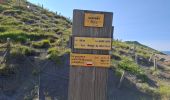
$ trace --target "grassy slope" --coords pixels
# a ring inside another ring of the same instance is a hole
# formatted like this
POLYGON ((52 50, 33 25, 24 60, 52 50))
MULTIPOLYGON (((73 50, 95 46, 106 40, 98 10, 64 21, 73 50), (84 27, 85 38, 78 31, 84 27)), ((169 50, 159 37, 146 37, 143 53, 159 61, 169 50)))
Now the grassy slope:
POLYGON ((1 3, 0 10, 0 36, 1 42, 4 42, 8 36, 9 37, 14 41, 17 41, 22 42, 28 40, 28 39, 36 41, 38 40, 45 39, 53 38, 56 39, 58 35, 56 34, 63 34, 63 37, 67 39, 66 36, 69 36, 71 28, 71 22, 69 19, 55 13, 51 12, 50 12, 46 9, 41 8, 43 7, 36 6, 30 3, 26 2, 22 2, 21 5, 22 6, 18 6, 13 2, 8 2, 10 3, 2 4, 1 3), (29 8, 27 7, 29 4, 29 8))
MULTIPOLYGON (((162 53, 158 51, 134 41, 123 42, 119 41, 114 41, 113 43, 112 62, 112 68, 117 71, 116 72, 117 75, 120 76, 122 75, 123 71, 125 71, 136 76, 135 82, 133 79, 132 83, 136 84, 137 87, 142 91, 154 96, 155 97, 159 96, 163 99, 162 100, 166 99, 170 97, 170 93, 169 88, 170 90, 169 84, 170 80, 167 78, 170 77, 165 75, 169 75, 169 67, 165 67, 159 66, 157 70, 155 70, 153 66, 153 62, 149 62, 149 59, 151 55, 156 54, 162 54, 162 53), (135 45, 135 51, 138 56, 138 64, 136 64, 136 63, 132 52, 135 45), (156 86, 156 87, 152 85, 151 84, 151 80, 156 86)), ((158 62, 161 63, 161 61, 162 60, 158 59, 158 62)), ((125 76, 125 77, 130 78, 129 76, 125 76)))
MULTIPOLYGON (((42 7, 32 4, 28 2, 22 1, 21 2, 20 6, 13 1, 9 2, 7 2, 3 4, 0 4, 0 45, 2 45, 7 42, 7 38, 10 38, 12 40, 12 44, 17 48, 13 49, 12 53, 17 53, 17 51, 23 51, 18 53, 20 53, 28 55, 35 55, 35 52, 40 50, 38 49, 43 49, 48 50, 50 54, 51 52, 51 57, 49 56, 50 58, 55 59, 59 59, 54 56, 60 55, 62 54, 58 54, 63 52, 64 51, 60 49, 62 48, 66 48, 68 43, 69 37, 71 34, 71 23, 70 19, 56 13, 52 12, 47 9, 45 9, 42 7), (32 47, 34 48, 29 48, 32 47)), ((69 50, 65 49, 65 51, 69 50)))

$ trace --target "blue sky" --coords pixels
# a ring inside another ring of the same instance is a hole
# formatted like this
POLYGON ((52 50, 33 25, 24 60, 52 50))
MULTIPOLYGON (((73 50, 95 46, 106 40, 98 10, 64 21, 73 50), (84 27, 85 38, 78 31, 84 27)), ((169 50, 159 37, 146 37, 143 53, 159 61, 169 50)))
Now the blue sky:
POLYGON ((120 39, 124 41, 130 40, 135 41, 139 41, 139 42, 156 49, 159 50, 170 50, 170 0, 27 0, 29 1, 36 4, 43 4, 44 7, 52 11, 60 13, 65 16, 73 18, 72 17, 73 8, 74 9, 94 10, 101 11, 107 11, 112 12, 114 13, 113 22, 114 27, 115 25, 114 37, 120 39))

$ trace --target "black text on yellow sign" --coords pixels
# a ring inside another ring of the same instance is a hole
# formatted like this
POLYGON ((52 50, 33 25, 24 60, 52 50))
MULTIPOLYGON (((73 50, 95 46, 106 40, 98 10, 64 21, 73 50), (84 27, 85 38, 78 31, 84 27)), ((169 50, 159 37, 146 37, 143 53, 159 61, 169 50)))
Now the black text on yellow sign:
POLYGON ((70 56, 70 65, 75 66, 79 66, 90 67, 94 66, 95 67, 100 67, 109 68, 110 66, 110 61, 111 63, 110 59, 110 55, 103 55, 89 54, 81 54, 71 53, 70 56))
POLYGON ((112 45, 111 41, 112 43, 112 39, 110 38, 97 38, 83 37, 74 37, 74 48, 79 49, 89 49, 104 50, 111 50, 112 46, 110 45, 112 45))
POLYGON ((89 13, 85 13, 84 26, 95 27, 103 27, 104 25, 104 14, 97 14, 89 13))

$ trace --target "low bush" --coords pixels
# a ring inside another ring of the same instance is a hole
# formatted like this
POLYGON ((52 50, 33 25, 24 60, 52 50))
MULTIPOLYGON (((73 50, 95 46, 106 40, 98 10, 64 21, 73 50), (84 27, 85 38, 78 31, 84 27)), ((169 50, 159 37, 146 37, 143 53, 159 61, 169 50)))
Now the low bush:
POLYGON ((59 50, 56 48, 49 48, 48 51, 49 57, 47 58, 59 64, 61 64, 61 57, 60 59, 61 54, 59 50))
POLYGON ((0 32, 5 32, 7 29, 7 27, 4 27, 0 26, 0 32))
POLYGON ((5 8, 1 6, 0 7, 0 13, 3 12, 5 8))
POLYGON ((37 40, 42 38, 46 38, 48 37, 43 34, 39 34, 29 33, 30 34, 20 31, 14 31, 12 32, 4 32, 0 34, 0 40, 1 42, 5 42, 7 38, 10 38, 12 41, 17 42, 24 42, 28 39, 33 40, 37 40))
POLYGON ((12 49, 11 54, 13 57, 18 56, 26 55, 27 56, 32 56, 36 54, 36 51, 30 48, 31 47, 23 46, 19 46, 17 47, 12 49))
POLYGON ((123 70, 121 69, 116 69, 116 74, 115 72, 116 76, 121 77, 123 73, 123 70))
POLYGON ((32 45, 34 48, 49 48, 50 46, 50 42, 47 38, 46 40, 39 41, 37 42, 33 42, 32 45))
POLYGON ((127 58, 123 58, 123 60, 118 64, 118 68, 129 72, 136 75, 137 77, 138 78, 142 80, 142 81, 146 81, 147 80, 147 76, 145 75, 144 70, 143 70, 135 63, 134 62, 132 59, 127 58))
MULTIPOLYGON (((144 92, 154 96, 155 98, 158 98, 159 97, 156 92, 157 88, 150 87, 147 83, 142 83, 140 87, 140 89, 144 92)), ((156 99, 156 100, 157 100, 158 99, 156 99)))
POLYGON ((7 18, 8 21, 2 21, 2 23, 0 24, 4 25, 8 25, 15 26, 22 25, 22 22, 15 19, 11 19, 13 18, 9 19, 10 17, 7 18))
POLYGON ((159 94, 157 95, 160 95, 161 99, 164 100, 168 100, 170 97, 170 86, 166 85, 162 85, 155 91, 159 94))
POLYGON ((115 53, 111 55, 111 59, 119 60, 120 61, 121 60, 121 56, 119 54, 115 53))
POLYGON ((17 42, 18 41, 22 40, 22 41, 24 40, 20 38, 26 37, 25 36, 25 34, 21 32, 3 32, 5 33, 1 33, 0 36, 1 41, 6 41, 7 38, 11 38, 10 39, 17 42))
POLYGON ((20 10, 8 10, 4 11, 5 16, 6 15, 10 15, 21 14, 23 12, 20 10))

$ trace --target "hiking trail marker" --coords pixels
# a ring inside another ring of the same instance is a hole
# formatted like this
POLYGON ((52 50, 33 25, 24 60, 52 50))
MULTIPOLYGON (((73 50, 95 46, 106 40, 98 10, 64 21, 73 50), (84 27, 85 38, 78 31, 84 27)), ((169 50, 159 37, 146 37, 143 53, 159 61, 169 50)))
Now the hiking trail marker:
POLYGON ((110 67, 110 55, 96 55, 92 54, 94 55, 90 54, 76 54, 72 53, 70 56, 70 64, 76 66, 83 66, 90 67, 94 66, 99 67, 107 67, 105 68, 110 67))
POLYGON ((110 49, 111 51, 112 45, 112 31, 113 33, 112 23, 113 13, 109 12, 90 11, 86 10, 74 10, 73 13, 73 17, 72 38, 72 44, 71 46, 72 52, 70 55, 70 68, 69 85, 68 100, 107 100, 107 87, 108 69, 110 66, 111 58, 109 54, 110 49))
POLYGON ((89 13, 85 13, 84 24, 84 26, 99 27, 103 27, 104 21, 104 14, 99 14, 89 13))
POLYGON ((106 50, 111 50, 112 46, 111 45, 112 39, 110 38, 96 38, 82 37, 75 37, 74 40, 74 48, 81 49, 91 49, 106 50))

